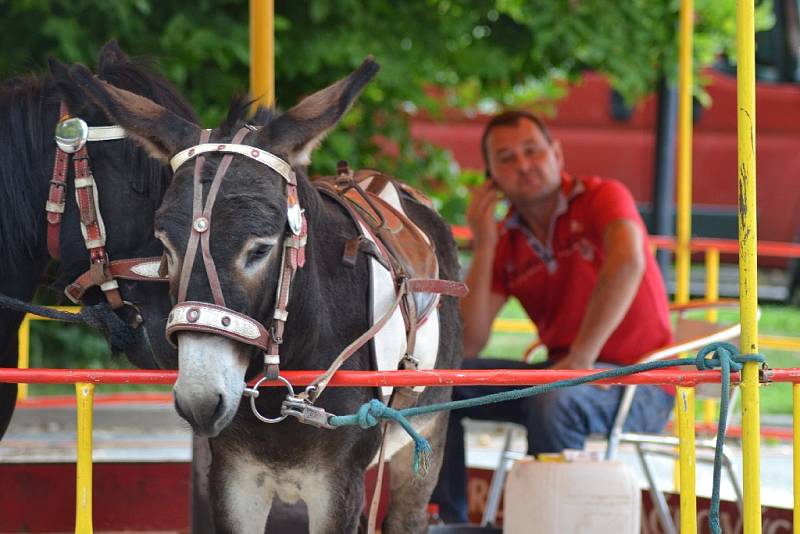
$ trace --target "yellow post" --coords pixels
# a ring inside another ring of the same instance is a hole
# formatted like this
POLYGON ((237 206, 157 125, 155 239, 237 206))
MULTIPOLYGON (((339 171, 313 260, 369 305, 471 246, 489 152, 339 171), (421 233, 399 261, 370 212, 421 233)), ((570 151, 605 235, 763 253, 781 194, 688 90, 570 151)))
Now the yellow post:
MULTIPOLYGON (((719 298, 719 276, 720 254, 718 249, 708 249, 705 254, 706 283, 705 292, 705 297, 708 302, 717 302, 719 298)), ((719 403, 714 399, 708 398, 703 400, 702 406, 703 416, 703 423, 710 426, 715 422, 718 411, 717 407, 719 403)), ((718 320, 718 309, 712 308, 706 312, 706 320, 715 324, 718 320)))
POLYGON ((682 0, 680 11, 679 80, 678 99, 678 153, 676 251, 676 286, 675 301, 681 304, 689 301, 691 220, 692 190, 692 119, 693 107, 692 103, 693 89, 693 0, 682 0))
POLYGON ((76 474, 76 509, 75 534, 89 534, 93 533, 92 512, 92 421, 93 417, 92 410, 94 385, 90 383, 76 383, 77 413, 77 451, 76 474))
MULTIPOLYGON (((18 329, 18 368, 23 369, 28 369, 30 365, 30 314, 26 314, 18 329)), ((28 384, 20 383, 18 385, 17 400, 27 399, 29 390, 28 384)))
MULTIPOLYGON (((742 329, 740 344, 742 353, 758 353, 757 302, 757 226, 756 215, 755 76, 755 55, 754 4, 752 0, 738 0, 737 5, 737 79, 738 181, 740 310, 742 329)), ((761 534, 761 529, 759 378, 759 363, 751 362, 744 365, 742 385, 742 439, 744 512, 743 525, 745 534, 761 534)))
POLYGON ((794 534, 800 534, 800 384, 793 384, 793 494, 794 498, 793 519, 793 530, 794 534))
MULTIPOLYGON (((679 66, 678 109, 678 146, 676 240, 675 257, 675 274, 676 278, 675 303, 682 304, 688 302, 690 297, 690 260, 691 256, 690 243, 691 235, 692 171, 693 57, 693 0, 681 0, 679 22, 679 66)), ((673 464, 673 480, 676 491, 682 491, 680 472, 673 464)), ((680 412, 679 401, 676 396, 676 412, 680 412)))
POLYGON ((696 494, 695 470, 696 466, 695 439, 695 391, 693 387, 678 387, 676 396, 677 406, 679 446, 680 488, 680 534, 693 534, 697 532, 696 494))
POLYGON ((256 100, 256 104, 266 106, 273 104, 275 95, 274 86, 274 0, 250 0, 250 86, 252 95, 256 100))

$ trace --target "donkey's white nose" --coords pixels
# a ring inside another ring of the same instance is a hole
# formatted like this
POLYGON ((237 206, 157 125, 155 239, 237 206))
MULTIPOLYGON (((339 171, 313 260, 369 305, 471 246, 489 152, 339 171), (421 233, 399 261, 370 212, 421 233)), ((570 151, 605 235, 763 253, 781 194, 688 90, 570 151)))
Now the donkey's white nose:
POLYGON ((195 432, 203 436, 214 437, 227 426, 235 415, 245 386, 244 378, 248 362, 237 352, 239 348, 236 343, 223 337, 210 334, 191 332, 178 333, 178 357, 179 361, 178 376, 174 389, 175 406, 177 413, 190 424, 195 432))

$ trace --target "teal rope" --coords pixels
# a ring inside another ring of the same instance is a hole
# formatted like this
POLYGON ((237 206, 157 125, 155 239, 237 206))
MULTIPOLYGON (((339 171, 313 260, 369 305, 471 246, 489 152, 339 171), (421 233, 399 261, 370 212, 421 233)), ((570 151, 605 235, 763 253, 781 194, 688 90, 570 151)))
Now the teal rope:
POLYGON ((731 370, 739 371, 746 362, 765 362, 764 356, 759 354, 738 355, 735 347, 729 343, 719 342, 709 344, 700 350, 695 358, 685 358, 641 363, 602 371, 594 374, 475 398, 396 410, 375 399, 361 406, 356 415, 332 416, 327 421, 333 427, 356 425, 367 428, 377 425, 382 418, 396 420, 406 431, 414 441, 415 449, 413 468, 416 475, 424 475, 428 470, 431 448, 427 440, 414 430, 406 418, 440 411, 458 409, 523 398, 566 387, 580 385, 601 380, 621 377, 652 370, 688 365, 694 365, 700 370, 721 368, 721 382, 722 388, 718 429, 715 452, 711 508, 709 516, 710 529, 713 534, 720 534, 719 512, 722 447, 726 432, 731 370), (713 353, 715 357, 707 357, 713 353))
POLYGON ((717 534, 721 533, 721 529, 719 516, 721 467, 724 439, 726 433, 728 409, 730 398, 730 371, 741 371, 744 361, 754 361, 763 363, 765 359, 763 355, 757 354, 753 355, 737 356, 737 348, 729 343, 720 342, 711 344, 698 351, 695 364, 699 370, 721 368, 721 394, 717 436, 715 446, 712 492, 709 517, 709 526, 712 533, 717 534), (707 357, 710 353, 715 353, 714 357, 707 357))

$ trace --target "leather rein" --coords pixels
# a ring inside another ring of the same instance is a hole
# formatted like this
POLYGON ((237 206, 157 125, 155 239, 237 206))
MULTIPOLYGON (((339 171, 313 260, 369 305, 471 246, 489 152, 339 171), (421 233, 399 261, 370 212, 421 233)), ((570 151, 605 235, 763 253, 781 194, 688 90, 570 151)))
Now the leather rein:
POLYGON ((258 128, 248 125, 237 132, 230 143, 209 143, 210 129, 201 133, 199 144, 178 153, 170 160, 174 172, 187 161, 194 158, 192 225, 178 284, 178 299, 167 321, 167 339, 176 345, 175 334, 182 331, 211 333, 256 347, 264 352, 264 376, 251 388, 246 388, 244 395, 250 397, 252 410, 259 420, 270 423, 276 423, 291 415, 306 423, 321 427, 331 428, 327 421, 330 414, 313 405, 334 374, 344 362, 379 331, 409 291, 435 292, 455 296, 462 296, 467 292, 464 284, 447 280, 403 279, 399 281, 396 298, 390 309, 374 325, 342 351, 330 367, 312 382, 303 393, 296 395, 288 381, 280 375, 280 360, 279 349, 288 315, 287 307, 292 282, 296 273, 305 263, 305 249, 308 233, 307 220, 299 204, 296 175, 290 164, 265 150, 240 143, 246 135, 258 128), (281 176, 286 186, 287 203, 286 208, 288 227, 283 240, 279 282, 276 291, 276 301, 269 331, 257 320, 226 307, 219 278, 210 249, 211 214, 223 178, 235 154, 250 158, 270 168, 281 176), (277 418, 266 418, 257 411, 255 403, 262 381, 277 379, 284 383, 289 392, 277 418), (198 247, 214 300, 214 304, 186 300, 186 294, 198 247), (210 186, 204 204, 201 173, 205 160, 204 154, 209 152, 224 153, 210 186))
POLYGON ((55 131, 56 149, 54 167, 45 209, 47 213, 47 246, 50 257, 60 260, 60 234, 62 217, 65 210, 67 182, 70 158, 73 162, 75 197, 80 216, 81 231, 90 259, 90 268, 65 288, 64 292, 71 301, 78 304, 87 290, 96 286, 101 289, 112 308, 116 310, 127 304, 120 295, 117 279, 144 281, 168 282, 168 278, 159 274, 160 257, 138 258, 110 261, 106 248, 106 230, 100 211, 96 183, 92 173, 86 143, 125 139, 128 135, 121 126, 89 127, 81 118, 71 117, 66 103, 62 101, 59 113, 60 118, 55 131))

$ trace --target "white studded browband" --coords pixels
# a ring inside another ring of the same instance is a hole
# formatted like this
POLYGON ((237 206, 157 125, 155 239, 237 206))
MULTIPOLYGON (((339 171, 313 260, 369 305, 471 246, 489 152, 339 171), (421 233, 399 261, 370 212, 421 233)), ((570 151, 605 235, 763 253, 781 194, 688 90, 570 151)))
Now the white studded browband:
POLYGON ((287 162, 265 150, 252 146, 240 144, 228 144, 204 143, 193 146, 174 155, 170 161, 170 164, 174 172, 182 165, 189 160, 203 153, 212 152, 234 153, 242 155, 259 162, 269 167, 282 176, 287 183, 292 185, 296 185, 296 179, 295 174, 291 167, 287 162))

